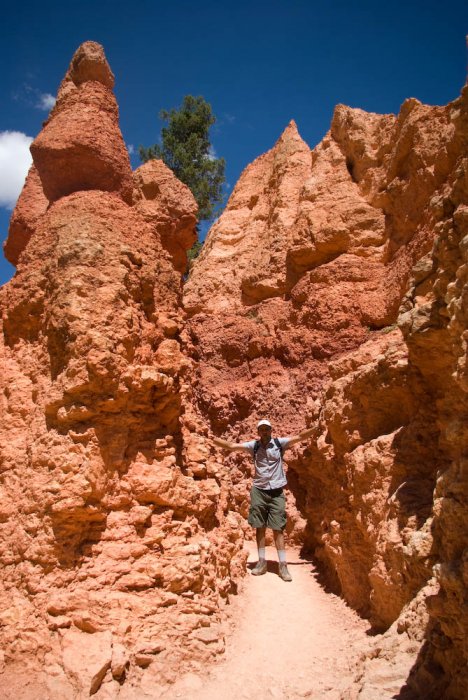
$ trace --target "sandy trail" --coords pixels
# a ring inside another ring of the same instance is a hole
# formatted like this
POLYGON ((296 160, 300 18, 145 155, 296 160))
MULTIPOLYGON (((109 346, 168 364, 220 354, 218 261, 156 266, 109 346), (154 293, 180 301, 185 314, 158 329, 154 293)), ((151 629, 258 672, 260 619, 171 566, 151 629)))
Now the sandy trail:
MULTIPOLYGON (((316 579, 316 571, 311 562, 300 558, 299 552, 288 550, 289 569, 294 580, 290 583, 283 582, 277 575, 276 551, 267 547, 268 573, 259 577, 249 575, 240 594, 230 606, 231 629, 226 638, 226 652, 222 661, 206 669, 205 675, 186 674, 163 696, 164 700, 182 699, 211 700, 218 698, 225 700, 293 700, 301 698, 336 700, 352 679, 351 665, 358 652, 368 646, 368 623, 360 618, 338 597, 325 592, 316 579)), ((256 561, 256 548, 249 544, 249 562, 256 561)))

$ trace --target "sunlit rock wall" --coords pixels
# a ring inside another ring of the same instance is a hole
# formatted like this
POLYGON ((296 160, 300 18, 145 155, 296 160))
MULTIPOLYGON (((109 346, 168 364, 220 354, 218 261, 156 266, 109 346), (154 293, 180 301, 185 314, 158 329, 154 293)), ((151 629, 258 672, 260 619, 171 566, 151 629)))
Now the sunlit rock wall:
MULTIPOLYGON (((462 698, 466 694, 465 619, 462 612, 464 512, 466 508, 466 487, 462 475, 466 445, 466 297, 466 144, 467 140, 466 94, 446 107, 428 107, 411 98, 405 102, 398 116, 376 115, 338 105, 328 135, 311 152, 291 122, 275 146, 244 171, 221 217, 213 226, 185 289, 184 301, 190 320, 187 326, 191 356, 198 362, 193 391, 198 414, 207 418, 212 432, 238 440, 253 437, 258 418, 270 417, 277 435, 293 434, 306 425, 317 426, 313 441, 289 454, 289 537, 301 541, 321 561, 328 583, 380 631, 389 630, 383 650, 373 649, 359 671, 360 682, 352 692, 378 693, 372 683, 386 664, 390 686, 400 689, 412 669, 412 693, 429 683, 436 697, 462 698)), ((229 459, 235 484, 231 494, 238 511, 245 516, 250 465, 238 456, 229 459)))
POLYGON ((315 425, 314 439, 289 453, 288 542, 300 542, 320 560, 326 581, 383 634, 356 665, 356 681, 346 698, 381 696, 383 675, 390 698, 405 688, 416 697, 466 698, 466 620, 463 597, 466 589, 466 333, 467 135, 466 94, 446 107, 430 107, 408 99, 397 116, 372 114, 338 105, 328 135, 311 151, 292 121, 273 148, 245 169, 220 219, 213 226, 181 296, 187 250, 195 240, 196 206, 192 195, 161 162, 149 162, 132 174, 118 122, 112 74, 100 46, 89 41, 77 50, 60 88, 56 106, 31 148, 34 162, 12 219, 5 254, 17 267, 15 278, 1 289, 0 606, 0 692, 7 698, 152 698, 183 664, 197 670, 223 650, 222 610, 245 570, 241 547, 248 509, 252 464, 240 455, 226 457, 209 442, 212 435, 249 440, 259 418, 270 417, 276 434, 289 435, 315 425))
POLYGON ((34 164, 13 217, 6 249, 18 268, 13 280, 1 289, 0 552, 0 696, 20 698, 128 697, 154 697, 163 683, 174 677, 181 663, 201 664, 224 649, 219 623, 223 604, 235 588, 245 560, 237 515, 226 513, 226 491, 214 463, 207 458, 202 429, 192 425, 187 400, 192 364, 182 349, 181 273, 186 269, 186 251, 195 241, 196 204, 189 190, 161 163, 148 163, 132 174, 119 126, 111 73, 101 47, 89 41, 78 49, 59 91, 57 103, 44 129, 31 146, 34 164))

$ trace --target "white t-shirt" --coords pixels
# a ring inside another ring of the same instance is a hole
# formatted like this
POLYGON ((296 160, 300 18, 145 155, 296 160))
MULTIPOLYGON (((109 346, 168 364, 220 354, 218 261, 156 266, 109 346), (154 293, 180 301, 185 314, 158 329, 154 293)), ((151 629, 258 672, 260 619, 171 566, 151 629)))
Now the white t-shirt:
MULTIPOLYGON (((287 482, 284 470, 281 452, 272 437, 266 447, 260 442, 256 455, 254 454, 255 440, 243 443, 242 446, 248 448, 254 460, 255 466, 255 475, 253 485, 260 489, 267 490, 280 488, 284 486, 287 482)), ((289 437, 276 438, 279 442, 284 453, 288 446, 291 438, 289 437)))

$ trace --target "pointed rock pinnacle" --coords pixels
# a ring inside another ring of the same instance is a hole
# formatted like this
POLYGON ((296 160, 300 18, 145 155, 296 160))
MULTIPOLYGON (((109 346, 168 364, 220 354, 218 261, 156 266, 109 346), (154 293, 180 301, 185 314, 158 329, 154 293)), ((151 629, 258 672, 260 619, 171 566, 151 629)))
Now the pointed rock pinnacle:
POLYGON ((103 48, 94 42, 86 42, 79 47, 72 59, 70 66, 60 87, 57 102, 45 127, 31 145, 31 153, 40 178, 45 196, 51 202, 77 191, 88 190, 98 190, 116 193, 127 202, 131 202, 132 176, 128 154, 118 123, 118 108, 112 89, 114 77, 107 63, 103 48))

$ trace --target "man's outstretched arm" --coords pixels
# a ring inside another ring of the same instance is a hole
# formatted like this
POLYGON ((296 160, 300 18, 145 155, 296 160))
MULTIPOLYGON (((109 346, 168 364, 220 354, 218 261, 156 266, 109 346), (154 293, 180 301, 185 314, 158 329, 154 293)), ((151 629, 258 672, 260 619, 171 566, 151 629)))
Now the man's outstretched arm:
POLYGON ((235 451, 240 451, 250 453, 249 449, 241 444, 229 442, 220 438, 213 438, 213 443, 217 446, 227 450, 230 452, 235 451))
POLYGON ((289 439, 288 444, 287 442, 287 447, 289 447, 300 442, 309 438, 314 433, 316 428, 314 427, 302 431, 298 434, 289 439))

